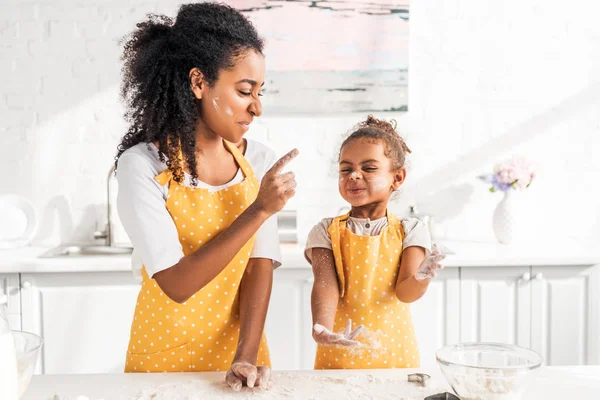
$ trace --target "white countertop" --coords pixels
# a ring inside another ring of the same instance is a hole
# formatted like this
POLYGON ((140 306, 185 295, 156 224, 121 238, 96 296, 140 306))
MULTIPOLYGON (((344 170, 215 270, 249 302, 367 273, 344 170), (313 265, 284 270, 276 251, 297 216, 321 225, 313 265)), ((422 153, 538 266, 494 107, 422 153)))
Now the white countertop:
MULTIPOLYGON (((274 372, 275 387, 268 392, 242 393, 234 394, 223 384, 224 372, 149 374, 80 375, 35 375, 22 400, 52 400, 54 395, 58 395, 61 400, 75 399, 79 396, 85 396, 91 400, 111 400, 151 398, 138 396, 143 390, 152 391, 162 385, 171 385, 182 393, 186 384, 190 387, 192 382, 196 382, 195 387, 211 388, 213 396, 217 389, 217 398, 254 399, 273 399, 277 398, 296 399, 330 399, 339 391, 347 391, 349 398, 370 398, 421 399, 425 396, 451 390, 439 370, 337 370, 274 372), (405 382, 408 373, 423 372, 429 374, 431 378, 426 388, 419 388, 405 382), (376 380, 361 386, 352 384, 359 378, 368 383, 369 376, 376 380), (285 388, 280 386, 287 384, 285 388)), ((598 399, 600 391, 600 366, 575 366, 571 367, 547 367, 538 372, 523 399, 534 399, 558 400, 570 399, 585 400, 598 399)))
MULTIPOLYGON (((449 254, 444 263, 446 267, 505 266, 530 266, 593 265, 600 264, 600 253, 584 249, 580 249, 576 246, 563 243, 559 246, 527 244, 521 245, 505 245, 489 242, 457 241, 446 240, 441 242, 445 248, 450 249, 454 254, 449 254)), ((90 256, 50 258, 39 258, 39 256, 50 249, 46 247, 27 247, 22 249, 0 250, 0 273, 44 273, 67 272, 94 272, 131 271, 130 255, 90 256)), ((303 255, 303 246, 283 244, 281 247, 283 260, 282 268, 310 268, 303 255)))

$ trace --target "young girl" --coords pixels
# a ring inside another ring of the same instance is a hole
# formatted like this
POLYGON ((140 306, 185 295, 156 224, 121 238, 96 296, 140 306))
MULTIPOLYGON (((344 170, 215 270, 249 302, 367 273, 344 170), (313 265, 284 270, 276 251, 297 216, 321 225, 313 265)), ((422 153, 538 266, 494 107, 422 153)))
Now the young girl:
POLYGON ((420 363, 418 348, 408 305, 423 296, 430 281, 442 267, 440 263, 444 257, 435 249, 430 253, 430 235, 424 224, 416 219, 400 219, 386 210, 390 197, 402 184, 406 176, 404 165, 405 156, 410 150, 391 124, 370 116, 343 142, 339 155, 339 192, 351 206, 350 213, 334 218, 325 218, 312 229, 308 237, 305 254, 313 268, 314 282, 312 293, 313 337, 318 344, 315 369, 366 368, 416 368, 420 363), (352 332, 352 320, 360 325, 352 332))
POLYGON ((280 257, 276 221, 272 217, 295 194, 294 173, 278 174, 297 151, 292 151, 274 164, 274 153, 261 144, 243 138, 251 122, 262 113, 260 97, 265 71, 262 40, 246 18, 229 6, 213 3, 182 5, 174 22, 164 16, 150 16, 146 22, 140 23, 124 46, 123 93, 127 103, 130 126, 119 147, 117 177, 119 182, 118 209, 120 217, 134 247, 133 268, 143 278, 132 323, 125 372, 202 371, 229 371, 225 379, 233 389, 240 390, 242 386, 267 388, 271 385, 269 352, 263 330, 271 290, 273 267, 279 264, 280 257))

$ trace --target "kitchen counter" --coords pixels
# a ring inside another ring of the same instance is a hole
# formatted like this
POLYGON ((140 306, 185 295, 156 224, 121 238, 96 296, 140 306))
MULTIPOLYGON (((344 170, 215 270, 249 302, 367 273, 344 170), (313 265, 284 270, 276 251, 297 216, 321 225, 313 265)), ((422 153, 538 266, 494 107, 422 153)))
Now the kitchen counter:
MULTIPOLYGON (((449 254, 444 263, 446 267, 518 266, 564 266, 593 265, 600 264, 600 253, 580 248, 574 244, 563 243, 559 246, 542 245, 538 244, 506 245, 490 242, 455 241, 445 240, 440 243, 455 254, 449 254)), ((100 272, 127 271, 131 270, 130 255, 90 256, 50 258, 40 258, 38 257, 50 249, 45 247, 28 247, 20 249, 0 250, 0 273, 43 273, 66 272, 100 272)), ((283 244, 281 248, 283 261, 281 268, 310 268, 303 255, 303 246, 283 244)))
MULTIPOLYGON (((149 374, 63 375, 35 375, 22 400, 51 400, 55 394, 62 400, 70 399, 85 400, 84 396, 92 400, 150 399, 160 385, 165 389, 175 390, 179 395, 178 399, 183 399, 186 392, 195 394, 194 399, 204 398, 263 399, 330 399, 339 394, 345 394, 341 398, 367 398, 421 399, 425 396, 450 390, 439 369, 411 370, 342 370, 274 372, 275 387, 269 391, 252 393, 233 393, 224 385, 224 372, 149 374), (414 384, 406 382, 406 375, 415 372, 428 373, 432 377, 426 388, 419 388, 414 384)), ((568 398, 577 400, 597 399, 600 392, 600 366, 576 366, 572 367, 546 367, 539 371, 523 399, 563 400, 568 398)))

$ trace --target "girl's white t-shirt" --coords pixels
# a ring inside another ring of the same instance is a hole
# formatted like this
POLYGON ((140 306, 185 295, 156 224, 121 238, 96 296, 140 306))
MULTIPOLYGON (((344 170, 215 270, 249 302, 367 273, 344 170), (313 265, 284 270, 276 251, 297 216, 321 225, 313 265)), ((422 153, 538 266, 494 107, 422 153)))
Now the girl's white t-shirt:
MULTIPOLYGON (((413 246, 423 247, 427 253, 431 251, 431 238, 430 233, 426 225, 421 221, 416 218, 405 218, 401 220, 405 235, 403 239, 403 249, 413 246)), ((334 219, 335 218, 324 218, 319 223, 314 226, 310 232, 306 243, 304 255, 307 261, 312 264, 312 248, 321 248, 332 249, 331 238, 328 230, 334 219)), ((356 235, 373 236, 379 235, 384 228, 388 226, 388 219, 385 217, 375 220, 349 217, 347 221, 347 228, 356 235)))

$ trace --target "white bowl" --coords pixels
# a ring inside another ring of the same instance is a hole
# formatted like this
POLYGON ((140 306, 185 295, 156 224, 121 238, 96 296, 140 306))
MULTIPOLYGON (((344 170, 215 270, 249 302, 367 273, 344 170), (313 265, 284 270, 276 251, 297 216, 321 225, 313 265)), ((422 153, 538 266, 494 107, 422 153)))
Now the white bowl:
POLYGON ((510 344, 492 343, 461 343, 444 347, 436 352, 436 359, 447 381, 457 395, 463 400, 520 400, 532 379, 534 371, 538 370, 542 363, 542 359, 540 355, 532 350, 510 344))
POLYGON ((29 245, 37 229, 37 217, 35 208, 31 202, 24 197, 12 194, 0 195, 0 219, 3 223, 0 226, 0 249, 20 248, 29 245))

